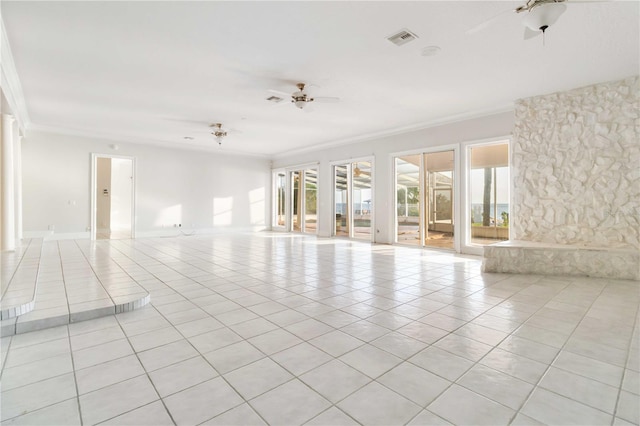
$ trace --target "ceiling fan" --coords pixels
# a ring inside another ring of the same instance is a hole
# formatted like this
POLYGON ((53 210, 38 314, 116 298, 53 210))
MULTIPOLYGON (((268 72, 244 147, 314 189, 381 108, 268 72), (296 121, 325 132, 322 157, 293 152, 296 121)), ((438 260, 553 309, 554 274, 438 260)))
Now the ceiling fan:
POLYGON ((221 146, 223 140, 228 134, 233 133, 233 134, 238 133, 243 133, 236 129, 227 129, 223 128, 223 123, 214 123, 209 126, 212 130, 211 134, 215 137, 215 141, 221 146))
POLYGON ((338 102, 340 99, 337 97, 320 97, 310 96, 305 90, 306 83, 297 83, 296 86, 299 89, 291 94, 275 90, 270 90, 268 91, 277 95, 283 99, 290 97, 291 101, 296 107, 300 109, 304 109, 306 105, 312 102, 324 102, 328 103, 333 102, 338 102))
POLYGON ((525 27, 524 40, 529 39, 539 35, 544 35, 546 30, 552 25, 556 23, 559 18, 566 10, 567 4, 584 3, 606 2, 611 0, 527 0, 524 4, 514 9, 506 10, 474 27, 467 31, 467 34, 472 34, 480 31, 488 27, 500 19, 508 13, 513 12, 520 14, 524 14, 523 21, 525 27))

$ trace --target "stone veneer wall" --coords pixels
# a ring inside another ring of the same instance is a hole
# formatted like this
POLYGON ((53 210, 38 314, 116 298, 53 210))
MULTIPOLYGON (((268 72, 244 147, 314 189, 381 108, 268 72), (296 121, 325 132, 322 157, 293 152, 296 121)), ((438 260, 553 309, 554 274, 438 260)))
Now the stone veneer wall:
POLYGON ((640 249, 640 198, 639 81, 637 76, 624 80, 594 85, 569 91, 520 100, 516 102, 515 125, 512 146, 512 239, 517 240, 607 248, 627 248, 640 249))
POLYGON ((599 84, 564 92, 517 100, 511 159, 512 193, 511 241, 485 247, 483 270, 489 272, 577 275, 640 280, 640 156, 639 77, 635 76, 624 80, 599 84))

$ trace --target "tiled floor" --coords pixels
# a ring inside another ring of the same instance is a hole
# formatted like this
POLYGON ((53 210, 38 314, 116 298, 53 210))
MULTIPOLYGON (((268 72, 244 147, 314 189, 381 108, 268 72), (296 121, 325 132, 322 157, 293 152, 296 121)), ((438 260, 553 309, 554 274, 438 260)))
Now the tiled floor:
POLYGON ((638 329, 639 282, 598 279, 480 274, 480 259, 441 252, 281 234, 264 233, 96 242, 93 248, 105 256, 104 269, 131 271, 131 278, 151 293, 151 305, 136 311, 2 339, 2 424, 180 424, 242 425, 443 424, 540 424, 623 425, 639 423, 640 355, 638 329))

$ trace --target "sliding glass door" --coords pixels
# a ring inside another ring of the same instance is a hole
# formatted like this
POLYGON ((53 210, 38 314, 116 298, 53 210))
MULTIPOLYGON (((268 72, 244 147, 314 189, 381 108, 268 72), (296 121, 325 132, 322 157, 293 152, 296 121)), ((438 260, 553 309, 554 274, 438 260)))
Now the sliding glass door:
POLYGON ((334 168, 334 212, 335 216, 334 229, 334 236, 344 236, 349 237, 351 228, 350 211, 349 207, 350 203, 349 178, 349 165, 336 165, 334 168))
POLYGON ((286 176, 285 172, 278 172, 274 174, 275 208, 273 226, 279 228, 284 228, 286 224, 286 176))
POLYGON ((316 168, 306 169, 290 171, 289 176, 291 192, 290 198, 291 213, 290 211, 291 225, 289 229, 295 232, 317 233, 317 198, 318 172, 316 168))
POLYGON ((318 173, 316 169, 308 169, 304 171, 304 233, 317 233, 317 195, 318 173))
POLYGON ((396 242, 406 244, 454 249, 454 211, 455 189, 454 181, 455 169, 455 150, 433 152, 400 156, 395 158, 396 202, 396 242))
POLYGON ((429 246, 453 249, 454 245, 454 150, 424 154, 423 169, 425 196, 425 204, 428 214, 428 218, 426 217, 424 245, 429 246))
POLYGON ((333 169, 334 185, 334 235, 372 241, 373 199, 372 160, 364 160, 342 164, 334 165, 333 169))
POLYGON ((409 244, 420 245, 422 232, 421 228, 422 208, 422 203, 420 202, 421 186, 421 154, 397 157, 395 161, 396 179, 397 214, 396 241, 405 244, 409 244))

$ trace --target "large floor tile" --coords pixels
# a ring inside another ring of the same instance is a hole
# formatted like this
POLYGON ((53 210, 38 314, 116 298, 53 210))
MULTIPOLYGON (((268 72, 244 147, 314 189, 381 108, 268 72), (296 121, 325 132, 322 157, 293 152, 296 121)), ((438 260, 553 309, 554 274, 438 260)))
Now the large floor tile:
POLYGON ((308 342, 333 356, 336 357, 348 352, 360 346, 364 345, 364 342, 349 335, 341 331, 337 330, 315 338, 308 342))
POLYGON ((515 415, 515 411, 510 409, 471 391, 457 385, 453 385, 426 408, 432 412, 454 424, 494 425, 501 424, 508 424, 509 420, 515 415))
POLYGON ((338 407, 360 423, 368 425, 381 425, 402 424, 406 423, 421 411, 421 407, 376 382, 372 382, 339 403, 338 407))
POLYGON ((64 354, 21 365, 3 370, 1 387, 2 391, 6 391, 18 387, 37 382, 73 371, 73 367, 70 353, 64 354))
POLYGON ((101 423, 101 425, 110 426, 132 425, 139 426, 169 426, 174 424, 166 409, 161 401, 156 401, 101 423))
POLYGON ((408 359, 408 361, 422 368, 448 380, 454 381, 464 374, 469 369, 473 366, 473 362, 467 359, 455 355, 435 347, 429 347, 408 359))
POLYGON ((244 340, 238 334, 225 327, 223 328, 197 335, 188 339, 195 348, 201 353, 211 352, 212 351, 238 342, 244 340))
POLYGON ((73 373, 66 374, 31 384, 2 392, 0 395, 1 417, 2 421, 25 414, 29 413, 59 402, 76 397, 76 391, 73 373))
POLYGON ((187 425, 198 424, 210 419, 242 403, 242 398, 220 377, 218 377, 200 384, 163 399, 173 418, 178 425, 187 425))
POLYGON ((340 410, 334 406, 323 412, 318 415, 305 424, 307 426, 325 426, 329 425, 334 426, 357 426, 358 424, 356 421, 340 410))
POLYGON ((400 394, 406 398, 423 407, 430 403, 452 384, 451 382, 427 371, 408 362, 404 362, 377 379, 378 382, 400 394))
POLYGON ((317 392, 332 402, 336 403, 371 381, 369 377, 357 370, 338 360, 333 360, 302 375, 299 378, 317 392))
POLYGON ((146 373, 135 354, 127 356, 82 369, 76 371, 76 380, 78 391, 80 395, 136 377, 146 373))
POLYGON ((536 420, 546 424, 582 425, 591 424, 610 424, 612 420, 613 416, 570 399, 547 390, 538 388, 533 393, 521 410, 522 414, 526 415, 536 420))
POLYGON ((284 350, 271 356, 271 358, 293 374, 297 376, 300 375, 333 359, 330 355, 305 342, 284 350))
POLYGON ((225 374, 236 369, 261 359, 266 356, 247 341, 241 341, 210 352, 208 352, 203 355, 214 367, 220 374, 225 374))
POLYGON ((253 410, 249 404, 245 403, 238 406, 203 423, 203 425, 220 426, 262 426, 266 425, 265 421, 253 410))
POLYGON ((270 424, 281 424, 285 425, 302 424, 316 416, 319 413, 330 407, 330 402, 325 399, 298 380, 294 379, 254 399, 250 403, 261 416, 270 424))
POLYGON ((225 379, 247 400, 251 399, 295 377, 269 358, 265 358, 245 366, 224 375, 225 379))
POLYGON ((83 424, 96 424, 147 404, 159 398, 147 376, 143 375, 79 396, 83 424))
POLYGON ((149 375, 159 395, 163 397, 176 393, 190 387, 218 376, 218 374, 203 357, 198 356, 193 358, 173 364, 151 372, 149 375))
POLYGON ((58 425, 72 426, 81 425, 80 415, 79 411, 77 398, 73 398, 65 401, 54 404, 2 422, 3 425, 39 425, 43 426, 58 425))
POLYGON ((393 355, 374 346, 366 344, 340 357, 341 361, 353 367, 372 378, 378 377, 402 362, 401 359, 393 355))
POLYGON ((516 410, 520 408, 530 393, 534 386, 526 382, 509 375, 479 364, 475 366, 458 380, 457 384, 510 408, 516 410))
POLYGON ((128 339, 122 339, 76 351, 73 352, 74 365, 75 369, 81 369, 99 364, 119 358, 134 354, 128 339))

